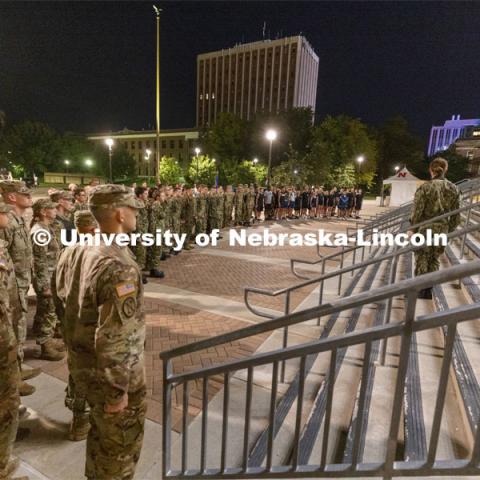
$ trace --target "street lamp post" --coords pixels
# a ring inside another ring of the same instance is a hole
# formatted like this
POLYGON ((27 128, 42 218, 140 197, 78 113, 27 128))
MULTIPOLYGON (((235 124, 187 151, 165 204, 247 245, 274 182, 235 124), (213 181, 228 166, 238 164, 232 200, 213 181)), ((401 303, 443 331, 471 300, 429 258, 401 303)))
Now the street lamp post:
POLYGON ((70 162, 67 158, 65 161, 64 159, 64 163, 66 167, 66 171, 67 175, 69 172, 69 168, 70 162))
POLYGON ((200 148, 196 147, 195 149, 196 159, 196 181, 198 184, 199 170, 199 155, 201 151, 200 148))
POLYGON ((145 152, 145 160, 148 162, 147 167, 147 177, 149 181, 150 176, 151 166, 150 157, 152 152, 150 149, 146 149, 145 152))
POLYGON ((114 143, 113 139, 109 138, 108 137, 105 141, 106 145, 108 146, 109 152, 109 182, 112 183, 113 183, 112 169, 112 148, 114 143))
POLYGON ((160 161, 160 12, 163 10, 153 5, 156 17, 156 168, 157 176, 156 174, 157 184, 161 183, 160 182, 160 173, 159 169, 160 161))
POLYGON ((277 132, 273 129, 269 129, 266 133, 266 139, 269 140, 269 158, 268 162, 267 181, 267 186, 270 186, 271 174, 272 145, 274 140, 276 140, 277 136, 277 132))

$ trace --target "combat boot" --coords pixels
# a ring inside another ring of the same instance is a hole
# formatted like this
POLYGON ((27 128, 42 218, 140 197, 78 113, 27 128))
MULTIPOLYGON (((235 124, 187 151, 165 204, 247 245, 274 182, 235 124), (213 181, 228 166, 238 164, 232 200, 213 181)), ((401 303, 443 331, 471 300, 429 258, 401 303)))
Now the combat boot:
POLYGON ((151 269, 150 272, 150 276, 154 278, 164 278, 164 272, 157 269, 151 269))
POLYGON ((66 347, 64 341, 61 339, 57 338, 53 338, 52 341, 55 349, 61 352, 65 352, 66 351, 66 347))
POLYGON ((36 388, 22 380, 21 380, 18 385, 19 395, 22 396, 27 396, 33 394, 36 390, 36 388))
POLYGON ((60 351, 56 349, 53 339, 48 339, 45 343, 41 344, 41 352, 40 359, 51 361, 58 361, 63 359, 65 355, 64 352, 60 352, 60 351))
POLYGON ((31 379, 36 377, 41 373, 41 369, 39 368, 35 368, 23 369, 22 367, 21 374, 21 380, 26 380, 31 379))
POLYGON ((81 441, 87 438, 90 429, 89 416, 88 414, 74 414, 70 426, 68 438, 72 441, 81 441))

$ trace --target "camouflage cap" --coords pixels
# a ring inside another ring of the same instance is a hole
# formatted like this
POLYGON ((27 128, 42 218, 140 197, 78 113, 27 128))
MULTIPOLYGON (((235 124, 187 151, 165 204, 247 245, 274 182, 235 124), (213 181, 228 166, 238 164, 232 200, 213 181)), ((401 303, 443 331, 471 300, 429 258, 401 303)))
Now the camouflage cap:
POLYGON ((95 218, 92 213, 88 210, 79 210, 74 213, 74 223, 75 227, 96 227, 99 225, 98 224, 95 218))
POLYGON ((105 184, 94 187, 89 193, 88 205, 89 207, 112 208, 129 207, 137 209, 140 209, 144 207, 143 203, 137 200, 132 189, 122 185, 109 184, 105 184))
POLYGON ((58 204, 52 201, 48 198, 43 198, 35 201, 32 206, 33 213, 35 214, 39 213, 42 209, 51 209, 56 208, 58 204))
POLYGON ((61 191, 56 191, 50 194, 50 198, 53 202, 57 202, 62 199, 73 201, 74 199, 71 193, 67 191, 59 190, 61 191))
POLYGON ((31 194, 31 189, 27 188, 25 182, 16 180, 10 181, 0 181, 0 189, 1 193, 14 193, 27 194, 31 194))

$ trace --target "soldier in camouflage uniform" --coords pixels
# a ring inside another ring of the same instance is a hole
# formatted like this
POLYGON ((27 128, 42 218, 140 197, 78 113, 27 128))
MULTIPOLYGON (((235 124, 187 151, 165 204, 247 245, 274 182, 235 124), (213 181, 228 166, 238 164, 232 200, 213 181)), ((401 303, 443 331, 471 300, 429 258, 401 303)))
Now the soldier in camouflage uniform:
MULTIPOLYGON (((142 209, 140 209, 138 213, 135 233, 143 234, 149 232, 149 220, 148 197, 148 190, 142 187, 135 187, 135 197, 144 205, 142 209)), ((141 271, 146 270, 147 254, 147 247, 138 242, 138 244, 130 246, 132 252, 136 258, 139 267, 141 271)), ((143 283, 146 283, 145 278, 143 283)))
MULTIPOLYGON (((0 240, 0 479, 11 479, 13 474, 19 465, 19 460, 11 457, 12 451, 18 428, 18 409, 20 404, 18 388, 20 377, 17 356, 17 341, 13 327, 10 306, 9 291, 16 290, 16 284, 14 276, 14 266, 8 253, 7 244, 4 240, 0 240)), ((7 204, 1 202, 0 207, 0 231, 7 227, 9 221, 7 204)), ((26 476, 22 479, 28 480, 26 476)))
MULTIPOLYGON (((166 218, 168 205, 166 201, 164 192, 155 192, 155 196, 150 201, 148 209, 148 216, 149 233, 156 234, 157 229, 163 232, 166 230, 166 218)), ((160 270, 160 261, 164 250, 163 246, 154 244, 154 245, 147 247, 147 259, 146 268, 150 271, 150 275, 155 278, 164 278, 164 272, 160 270)))
POLYGON ((62 230, 65 230, 65 237, 68 242, 71 241, 71 232, 75 229, 73 221, 73 213, 74 209, 73 202, 73 197, 68 191, 57 191, 50 194, 50 201, 57 203, 57 214, 52 226, 61 248, 63 248, 63 245, 61 241, 61 234, 62 230))
POLYGON ((21 380, 19 386, 20 396, 30 395, 35 391, 35 387, 26 383, 25 380, 39 374, 40 370, 36 369, 31 373, 27 370, 22 370, 22 364, 24 356, 23 349, 25 343, 27 331, 27 294, 31 283, 32 263, 32 247, 28 228, 24 218, 26 211, 32 205, 31 192, 22 181, 2 181, 0 185, 2 196, 6 204, 10 206, 8 227, 0 231, 0 239, 6 241, 8 253, 13 261, 17 290, 10 290, 10 304, 13 309, 13 325, 18 344, 18 351, 21 374, 21 380))
POLYGON ((207 232, 207 194, 205 191, 205 186, 200 186, 199 193, 196 199, 195 227, 195 235, 207 232))
MULTIPOLYGON (((86 439, 90 429, 89 414, 90 410, 87 400, 86 395, 81 393, 75 388, 75 384, 72 375, 69 374, 66 390, 65 405, 72 412, 73 416, 69 428, 68 439, 72 441, 81 441, 86 439)), ((89 210, 76 210, 74 217, 74 224, 79 234, 94 234, 94 230, 98 228, 98 224, 92 214, 89 210)), ((57 305, 57 315, 62 325, 63 332, 63 309, 61 304, 58 304, 58 296, 54 294, 57 305)), ((70 356, 67 356, 67 362, 70 373, 74 367, 75 369, 75 364, 71 362, 70 356)), ((55 279, 52 287, 56 288, 55 279)))
MULTIPOLYGON (((442 158, 436 158, 430 164, 429 170, 432 179, 419 187, 415 194, 410 224, 414 225, 459 208, 460 200, 460 195, 456 186, 445 178, 448 167, 448 162, 442 158)), ((415 276, 439 270, 439 257, 444 251, 444 246, 426 246, 415 251, 415 276)), ((460 221, 460 215, 456 214, 450 217, 439 220, 417 229, 419 233, 425 235, 427 230, 431 229, 432 233, 449 233, 457 227, 460 221)), ((432 298, 431 289, 419 292, 419 298, 432 298)))
POLYGON ((255 200, 256 198, 255 189, 253 185, 251 185, 247 193, 246 198, 246 216, 245 221, 247 226, 249 226, 252 220, 252 216, 255 206, 255 200))
POLYGON ((87 196, 84 188, 76 187, 73 192, 73 196, 74 200, 73 208, 70 213, 70 217, 73 222, 74 220, 74 216, 77 211, 88 211, 87 196))
POLYGON ((193 195, 192 187, 188 187, 183 197, 182 208, 182 221, 183 229, 182 233, 186 233, 187 237, 184 246, 184 250, 191 250, 193 247, 192 243, 194 242, 194 231, 196 211, 196 199, 193 195))
POLYGON ((239 184, 237 187, 234 199, 234 221, 235 225, 240 225, 242 221, 243 211, 243 185, 239 184))
POLYGON ((53 274, 55 270, 57 258, 60 248, 51 225, 55 219, 57 204, 47 199, 39 199, 33 205, 33 216, 31 229, 33 256, 33 285, 36 295, 36 311, 34 319, 33 330, 36 335, 36 342, 41 348, 41 358, 45 360, 56 361, 64 359, 64 347, 62 342, 54 338, 58 320, 52 295, 51 283, 53 274), (35 236, 42 230, 50 233, 51 239, 46 246, 35 242, 35 236))
POLYGON ((234 203, 235 194, 234 194, 232 186, 228 185, 226 188, 225 196, 224 213, 224 221, 223 223, 225 227, 230 227, 232 224, 232 218, 234 203))
MULTIPOLYGON (((133 478, 142 447, 146 409, 146 384, 144 358, 145 328, 143 309, 143 289, 141 273, 129 249, 113 244, 109 246, 103 243, 93 247, 77 245, 64 249, 59 257, 56 279, 56 292, 59 304, 63 308, 64 330, 73 379, 79 394, 86 395, 90 408, 90 429, 87 439, 86 477, 91 480, 109 479, 128 480, 133 478)), ((136 212, 141 206, 130 189, 119 185, 101 185, 91 190, 88 204, 103 233, 116 234, 134 232, 136 225, 136 212)))
MULTIPOLYGON (((169 227, 171 232, 179 234, 181 233, 181 224, 182 202, 182 193, 180 189, 175 189, 171 198, 170 199, 169 211, 170 219, 170 223, 169 227)), ((176 255, 181 252, 173 250, 172 254, 176 255)))
POLYGON ((78 233, 83 234, 94 234, 96 229, 98 228, 98 224, 93 216, 89 210, 79 210, 75 212, 74 217, 74 224, 76 229, 78 233))

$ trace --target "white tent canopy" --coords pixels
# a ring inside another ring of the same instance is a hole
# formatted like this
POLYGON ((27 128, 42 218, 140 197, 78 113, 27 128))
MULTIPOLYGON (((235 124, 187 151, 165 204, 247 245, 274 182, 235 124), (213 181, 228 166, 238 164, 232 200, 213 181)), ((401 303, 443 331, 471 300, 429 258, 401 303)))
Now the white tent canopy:
POLYGON ((384 180, 383 185, 391 184, 390 201, 389 206, 398 206, 402 204, 413 200, 416 189, 425 182, 412 175, 405 167, 394 175, 384 180))

